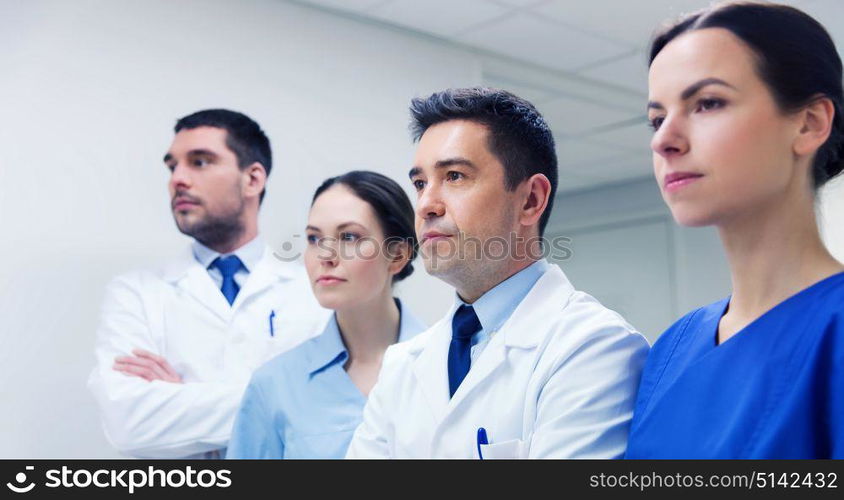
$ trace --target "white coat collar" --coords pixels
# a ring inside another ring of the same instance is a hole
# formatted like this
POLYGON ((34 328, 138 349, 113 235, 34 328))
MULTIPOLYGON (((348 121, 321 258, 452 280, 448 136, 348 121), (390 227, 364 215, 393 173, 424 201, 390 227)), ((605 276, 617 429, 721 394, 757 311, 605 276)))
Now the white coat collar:
MULTIPOLYGON (((543 319, 549 310, 562 310, 575 289, 559 266, 554 264, 549 264, 547 269, 516 308, 511 316, 498 330, 502 332, 505 346, 527 348, 534 347, 539 344, 545 335, 544 329, 536 329, 527 332, 522 328, 510 328, 511 323, 523 321, 524 317, 535 315, 543 319)), ((418 354, 425 350, 437 334, 445 334, 450 340, 450 332, 451 319, 461 302, 455 301, 447 313, 429 329, 432 335, 427 335, 420 338, 408 345, 408 354, 418 354)))
POLYGON ((207 269, 218 257, 222 257, 230 255, 236 255, 241 261, 248 272, 252 272, 265 253, 266 246, 260 234, 253 239, 232 252, 226 254, 222 254, 204 245, 195 239, 191 245, 194 257, 198 261, 207 269))
POLYGON ((162 274, 164 280, 191 295, 203 305, 222 319, 228 321, 240 306, 268 287, 281 281, 294 279, 297 275, 298 267, 295 263, 283 261, 275 256, 271 248, 266 246, 262 257, 251 271, 246 281, 237 296, 233 304, 229 305, 220 290, 207 271, 196 259, 190 247, 178 258, 164 267, 162 274))
MULTIPOLYGON (((198 268, 206 272, 208 271, 197 260, 195 256, 193 247, 191 246, 184 251, 174 260, 168 263, 164 266, 162 275, 164 280, 171 283, 175 283, 181 279, 193 268, 198 268)), ((265 245, 260 259, 255 266, 255 269, 250 269, 250 274, 260 267, 265 267, 264 271, 268 271, 280 279, 293 279, 297 273, 297 264, 285 261, 275 255, 271 247, 265 245)))

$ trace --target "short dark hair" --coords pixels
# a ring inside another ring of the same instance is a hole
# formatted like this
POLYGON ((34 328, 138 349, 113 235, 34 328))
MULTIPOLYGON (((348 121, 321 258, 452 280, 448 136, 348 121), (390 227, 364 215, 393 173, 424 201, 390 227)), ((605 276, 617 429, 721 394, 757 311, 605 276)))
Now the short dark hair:
POLYGON ((381 174, 370 171, 352 171, 345 174, 327 179, 316 190, 312 199, 312 205, 320 195, 330 187, 338 184, 348 187, 358 197, 369 204, 373 208, 387 242, 404 242, 409 246, 411 253, 410 258, 402 270, 393 276, 393 282, 399 281, 411 275, 413 271, 412 261, 416 256, 418 249, 414 225, 414 210, 409 198, 403 189, 393 180, 381 174))
MULTIPOLYGON (((236 155, 239 167, 243 169, 256 162, 262 165, 268 178, 272 167, 272 154, 269 139, 259 125, 249 117, 242 113, 225 109, 207 109, 190 114, 178 120, 174 128, 175 134, 184 129, 192 129, 205 126, 220 128, 226 130, 226 144, 236 155)), ((261 192, 259 201, 263 201, 266 189, 261 192)))
POLYGON ((812 167, 813 184, 817 190, 844 169, 844 122, 841 115, 844 99, 842 88, 842 63, 833 41, 823 26, 812 17, 798 9, 785 5, 750 2, 731 2, 710 7, 687 16, 657 33, 651 44, 649 58, 650 64, 668 43, 683 33, 708 28, 726 29, 749 46, 755 55, 757 73, 770 90, 780 109, 788 112, 798 110, 821 96, 829 98, 834 106, 834 119, 830 136, 817 152, 812 167))
POLYGON ((410 109, 412 118, 411 129, 414 141, 418 141, 429 127, 449 120, 469 120, 486 126, 489 131, 488 138, 489 151, 502 163, 505 170, 505 189, 512 191, 522 182, 535 174, 544 174, 551 183, 551 195, 545 211, 540 217, 539 234, 543 234, 552 210, 558 181, 557 160, 553 135, 546 121, 530 102, 504 90, 482 87, 467 88, 451 88, 425 97, 412 99, 410 109))

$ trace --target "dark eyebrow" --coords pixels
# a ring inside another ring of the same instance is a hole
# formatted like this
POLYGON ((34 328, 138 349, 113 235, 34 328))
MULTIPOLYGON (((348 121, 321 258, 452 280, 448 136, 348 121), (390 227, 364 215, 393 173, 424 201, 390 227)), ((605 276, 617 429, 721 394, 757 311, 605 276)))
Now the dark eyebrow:
MULTIPOLYGON (((701 80, 689 86, 681 92, 680 96, 682 100, 687 100, 703 88, 709 85, 721 85, 735 90, 735 87, 720 79, 712 77, 701 80)), ((649 101, 647 107, 649 109, 665 109, 659 102, 649 101)))
MULTIPOLYGON (((217 157, 218 155, 214 152, 210 150, 204 149, 196 149, 188 151, 187 156, 206 156, 217 157)), ((164 162, 167 163, 173 160, 174 156, 168 152, 163 159, 164 162)))
POLYGON ((346 222, 341 224, 337 226, 339 230, 340 229, 343 229, 348 227, 354 225, 361 227, 362 229, 366 229, 366 227, 362 224, 356 222, 350 221, 351 222, 346 222))
MULTIPOLYGON (((341 230, 350 226, 355 225, 359 226, 364 229, 367 229, 364 225, 353 221, 349 221, 338 225, 337 229, 341 230)), ((305 229, 314 231, 321 232, 321 231, 317 226, 307 225, 305 229)))
POLYGON ((218 155, 214 152, 210 150, 204 149, 193 149, 195 150, 191 150, 186 154, 189 156, 208 156, 217 157, 218 155))
MULTIPOLYGON (((472 169, 477 170, 477 166, 468 159, 460 157, 454 157, 437 161, 434 166, 435 169, 442 169, 458 165, 467 167, 472 169)), ((409 177, 412 178, 421 173, 422 169, 419 167, 412 167, 409 172, 409 177)))
POLYGON ((735 87, 720 79, 716 78, 706 78, 691 85, 684 90, 681 94, 681 99, 685 100, 691 97, 695 94, 701 89, 706 86, 715 84, 725 86, 732 89, 735 89, 735 87))
POLYGON ((472 162, 467 159, 460 157, 455 157, 442 160, 436 162, 435 167, 436 169, 440 169, 445 168, 452 166, 459 165, 465 166, 474 169, 478 169, 472 162))

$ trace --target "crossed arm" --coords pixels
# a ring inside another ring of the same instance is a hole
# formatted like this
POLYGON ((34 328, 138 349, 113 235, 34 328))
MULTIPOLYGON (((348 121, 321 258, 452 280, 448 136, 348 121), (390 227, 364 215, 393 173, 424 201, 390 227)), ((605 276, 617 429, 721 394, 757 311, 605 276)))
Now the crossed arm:
POLYGON ((140 348, 136 348, 132 350, 133 356, 115 356, 113 369, 128 376, 140 377, 148 382, 155 380, 179 384, 183 383, 181 376, 176 372, 164 357, 158 355, 140 348))
POLYGON ((157 345, 146 318, 139 291, 142 285, 130 276, 114 280, 107 288, 95 351, 96 363, 87 383, 98 404, 106 436, 118 450, 131 456, 153 458, 179 458, 224 448, 228 441, 234 417, 248 379, 236 379, 221 381, 185 381, 162 355, 156 354, 157 345))

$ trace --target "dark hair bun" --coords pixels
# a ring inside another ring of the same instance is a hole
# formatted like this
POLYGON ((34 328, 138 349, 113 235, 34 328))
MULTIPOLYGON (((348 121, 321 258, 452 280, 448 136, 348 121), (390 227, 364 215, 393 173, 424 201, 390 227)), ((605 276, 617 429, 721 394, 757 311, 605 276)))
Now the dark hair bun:
MULTIPOLYGON (((836 122, 824 147, 818 154, 824 153, 827 156, 823 160, 822 172, 816 172, 816 184, 822 185, 840 174, 844 168, 844 117, 840 117, 836 116, 836 122)), ((836 114, 840 111, 836 106, 836 114)))
POLYGON ((406 278, 412 274, 414 269, 412 262, 408 261, 402 270, 394 276, 393 280, 396 282, 400 281, 406 278))

